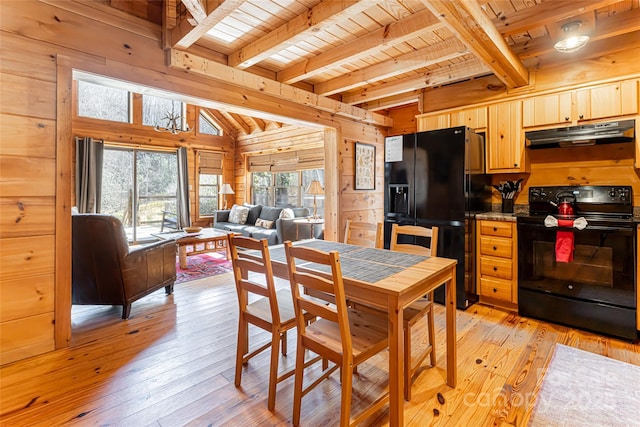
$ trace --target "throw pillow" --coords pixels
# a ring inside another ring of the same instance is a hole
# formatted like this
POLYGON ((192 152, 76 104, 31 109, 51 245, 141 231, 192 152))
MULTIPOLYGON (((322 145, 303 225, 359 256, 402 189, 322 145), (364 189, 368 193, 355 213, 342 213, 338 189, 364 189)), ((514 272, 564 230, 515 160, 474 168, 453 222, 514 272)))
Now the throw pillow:
POLYGON ((291 219, 295 218, 295 215, 293 209, 289 208, 284 208, 280 214, 280 219, 291 219))
POLYGON ((247 203, 243 203, 245 207, 249 208, 248 218, 247 216, 246 224, 251 224, 251 225, 255 224, 257 219, 259 218, 261 210, 262 210, 262 205, 252 205, 247 203))
POLYGON ((283 208, 275 207, 263 206, 259 216, 259 218, 264 219, 271 221, 274 221, 278 219, 283 208))
POLYGON ((229 222, 237 224, 245 224, 249 213, 249 208, 242 206, 236 205, 234 204, 229 214, 229 222))
POLYGON ((263 219, 258 218, 255 223, 255 226, 258 227, 262 227, 268 229, 272 228, 274 221, 271 221, 263 219))

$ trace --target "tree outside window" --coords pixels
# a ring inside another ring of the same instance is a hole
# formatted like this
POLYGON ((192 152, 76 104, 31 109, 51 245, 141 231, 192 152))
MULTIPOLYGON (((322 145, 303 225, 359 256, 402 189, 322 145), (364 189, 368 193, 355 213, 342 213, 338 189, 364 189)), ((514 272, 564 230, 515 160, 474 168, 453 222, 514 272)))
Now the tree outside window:
POLYGON ((252 175, 252 203, 268 206, 273 206, 272 185, 272 172, 254 172, 252 175))
MULTIPOLYGON (((306 189, 313 180, 319 180, 324 187, 324 169, 311 169, 309 170, 287 172, 252 172, 252 203, 269 206, 284 207, 307 207, 313 210, 314 199, 313 195, 306 194, 306 189)), ((317 213, 322 216, 324 212, 324 195, 316 195, 317 213)))
POLYGON ((126 90, 109 87, 78 80, 77 85, 78 91, 77 100, 78 116, 126 123, 130 123, 130 93, 126 90))

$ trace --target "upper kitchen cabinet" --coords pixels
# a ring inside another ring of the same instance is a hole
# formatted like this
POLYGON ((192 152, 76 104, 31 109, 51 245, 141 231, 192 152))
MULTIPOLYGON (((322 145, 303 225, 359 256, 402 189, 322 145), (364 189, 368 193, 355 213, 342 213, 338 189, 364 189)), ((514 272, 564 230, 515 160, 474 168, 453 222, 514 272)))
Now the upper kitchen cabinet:
POLYGON ((450 113, 441 113, 439 114, 425 114, 417 116, 417 130, 418 132, 434 130, 441 129, 445 129, 451 127, 450 122, 450 113))
POLYGON ((577 90, 576 94, 577 120, 590 120, 636 114, 638 113, 638 80, 628 80, 619 82, 577 90))
POLYGON ((487 159, 487 173, 512 173, 527 172, 527 163, 525 160, 525 154, 522 124, 521 101, 511 101, 488 106, 488 136, 486 141, 487 159))
POLYGON ((523 100, 522 104, 523 110, 523 127, 529 127, 559 124, 571 124, 572 118, 572 96, 571 92, 564 92, 560 93, 532 97, 523 100))
POLYGON ((478 132, 484 132, 487 128, 487 106, 482 106, 484 107, 468 108, 450 113, 450 121, 451 127, 462 126, 466 126, 478 132))

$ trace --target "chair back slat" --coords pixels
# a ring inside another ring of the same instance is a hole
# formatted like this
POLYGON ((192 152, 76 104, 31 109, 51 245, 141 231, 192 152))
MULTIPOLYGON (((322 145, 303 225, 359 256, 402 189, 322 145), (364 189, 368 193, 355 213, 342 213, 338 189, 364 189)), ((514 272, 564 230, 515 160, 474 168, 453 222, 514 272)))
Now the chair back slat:
POLYGON ((344 239, 343 242, 349 244, 368 247, 381 248, 383 247, 383 223, 381 222, 376 223, 358 222, 347 219, 345 229, 344 239))
POLYGON ((393 224, 392 229, 390 243, 390 250, 425 256, 437 256, 438 234, 439 230, 438 227, 427 228, 425 227, 409 225, 402 226, 397 224, 393 224), (398 243, 399 236, 412 236, 415 238, 425 238, 429 239, 429 246, 423 246, 418 244, 398 243))

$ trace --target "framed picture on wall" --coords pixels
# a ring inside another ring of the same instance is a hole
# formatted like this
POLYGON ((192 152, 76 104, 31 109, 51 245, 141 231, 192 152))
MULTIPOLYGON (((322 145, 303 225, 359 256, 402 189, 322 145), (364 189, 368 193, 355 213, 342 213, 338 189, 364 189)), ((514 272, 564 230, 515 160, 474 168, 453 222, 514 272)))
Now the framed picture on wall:
POLYGON ((356 142, 355 145, 355 184, 354 188, 357 190, 375 190, 375 146, 373 145, 356 142))

